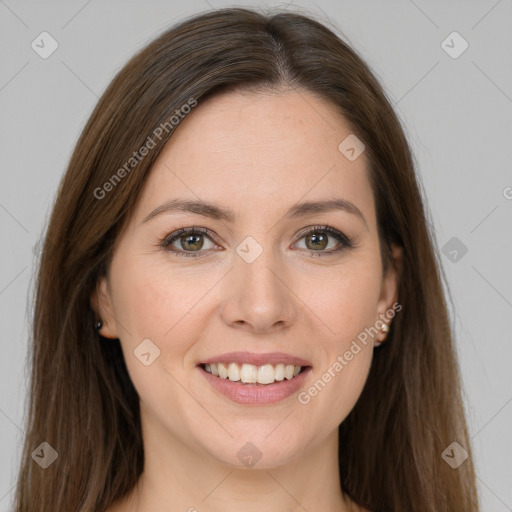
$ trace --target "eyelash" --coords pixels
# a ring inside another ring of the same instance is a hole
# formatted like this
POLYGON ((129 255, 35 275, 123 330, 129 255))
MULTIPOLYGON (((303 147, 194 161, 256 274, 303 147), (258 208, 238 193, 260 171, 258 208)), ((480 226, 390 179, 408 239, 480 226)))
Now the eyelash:
MULTIPOLYGON (((210 251, 185 251, 172 248, 171 244, 180 237, 184 235, 202 234, 207 236, 214 242, 220 245, 217 236, 207 228, 195 227, 189 228, 182 228, 166 236, 159 245, 164 249, 174 254, 179 257, 188 257, 199 258, 204 256, 199 253, 204 253, 210 251)), ((315 233, 326 234, 330 235, 336 239, 339 243, 340 247, 326 251, 320 251, 306 250, 310 253, 312 257, 321 257, 338 253, 344 250, 354 248, 355 246, 354 241, 349 237, 335 229, 329 226, 323 225, 318 225, 309 228, 299 233, 297 242, 308 235, 315 233)))

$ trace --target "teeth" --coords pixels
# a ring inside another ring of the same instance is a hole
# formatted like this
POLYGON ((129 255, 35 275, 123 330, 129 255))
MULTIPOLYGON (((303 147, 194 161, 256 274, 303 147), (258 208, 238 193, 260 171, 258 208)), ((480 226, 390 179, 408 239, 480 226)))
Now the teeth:
POLYGON ((242 383, 256 383, 258 379, 258 369, 255 365, 247 364, 243 364, 240 371, 240 375, 242 383))
POLYGON ((225 365, 221 363, 219 363, 218 366, 218 373, 220 378, 226 379, 228 376, 228 371, 225 365))
POLYGON ((258 369, 257 382, 261 384, 269 384, 274 382, 275 378, 275 371, 272 365, 268 364, 259 367, 258 369))
POLYGON ((285 379, 289 380, 299 375, 302 368, 301 366, 278 364, 275 367, 269 363, 258 367, 251 364, 223 363, 211 364, 205 364, 204 369, 208 372, 223 379, 228 379, 233 382, 240 381, 243 383, 273 384, 275 381, 279 382, 285 379))
POLYGON ((240 371, 239 366, 235 363, 230 363, 228 367, 228 377, 230 381, 239 381, 240 379, 240 371))
MULTIPOLYGON (((285 368, 284 364, 278 364, 275 369, 275 379, 276 381, 280 381, 284 380, 285 374, 285 368)), ((299 366, 299 370, 300 372, 300 368, 299 366)))

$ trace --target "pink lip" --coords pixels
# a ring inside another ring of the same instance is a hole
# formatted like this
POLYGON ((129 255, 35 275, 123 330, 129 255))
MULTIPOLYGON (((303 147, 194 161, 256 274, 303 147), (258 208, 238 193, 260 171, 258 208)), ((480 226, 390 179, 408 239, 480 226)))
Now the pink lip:
POLYGON ((199 365, 197 366, 205 364, 231 363, 232 362, 240 364, 246 363, 261 366, 267 364, 277 365, 277 364, 282 363, 286 365, 303 366, 312 366, 310 361, 284 353, 266 353, 236 352, 230 352, 209 358, 197 364, 199 365))
MULTIPOLYGON (((305 368, 298 376, 291 379, 266 385, 244 384, 239 381, 235 382, 212 375, 200 366, 197 367, 201 373, 211 385, 215 389, 233 401, 242 404, 263 405, 277 402, 286 398, 296 392, 302 386, 312 367, 305 368)), ((231 362, 237 362, 230 359, 228 360, 231 362)), ((210 361, 215 362, 216 358, 210 361)))

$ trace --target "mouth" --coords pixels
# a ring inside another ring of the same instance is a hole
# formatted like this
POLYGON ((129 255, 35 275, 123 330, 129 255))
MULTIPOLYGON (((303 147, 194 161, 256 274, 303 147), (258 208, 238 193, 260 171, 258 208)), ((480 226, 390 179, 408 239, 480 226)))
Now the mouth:
POLYGON ((207 363, 199 365, 204 371, 220 379, 227 380, 245 385, 267 386, 277 383, 294 379, 311 367, 280 363, 274 365, 270 364, 266 364, 259 366, 247 363, 226 362, 224 363, 207 363))
POLYGON ((227 353, 197 364, 197 368, 212 388, 217 392, 234 402, 247 405, 265 405, 277 402, 289 397, 298 391, 304 386, 307 378, 312 369, 312 365, 306 360, 282 353, 260 354, 237 352, 227 353))

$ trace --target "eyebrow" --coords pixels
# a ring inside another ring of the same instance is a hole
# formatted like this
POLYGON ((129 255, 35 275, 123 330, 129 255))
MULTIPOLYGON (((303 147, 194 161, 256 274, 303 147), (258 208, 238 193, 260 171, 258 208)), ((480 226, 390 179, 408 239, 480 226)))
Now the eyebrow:
MULTIPOLYGON (((231 223, 235 222, 236 216, 233 210, 211 203, 199 200, 174 199, 164 203, 156 208, 143 219, 142 223, 145 223, 154 218, 160 215, 170 213, 191 213, 231 223)), ((316 213, 322 213, 339 210, 358 216, 368 229, 367 221, 361 211, 352 202, 339 198, 320 201, 308 201, 294 205, 288 211, 283 218, 293 219, 316 213)))

